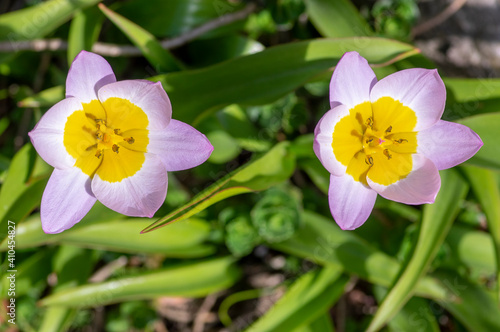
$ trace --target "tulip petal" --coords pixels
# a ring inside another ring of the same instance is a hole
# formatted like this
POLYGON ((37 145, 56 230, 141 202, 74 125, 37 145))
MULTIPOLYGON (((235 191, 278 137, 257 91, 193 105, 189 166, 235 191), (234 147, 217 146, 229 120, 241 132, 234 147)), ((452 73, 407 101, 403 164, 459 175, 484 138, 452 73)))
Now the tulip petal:
POLYGON ((158 130, 150 131, 149 136, 149 140, 148 151, 158 156, 165 166, 167 171, 176 171, 183 170, 195 167, 206 161, 213 151, 213 147, 206 136, 191 126, 180 121, 172 119, 167 127, 163 130, 158 130))
POLYGON ((391 97, 395 100, 399 100, 403 105, 412 109, 415 113, 417 118, 417 122, 413 131, 419 131, 430 127, 436 123, 442 116, 444 109, 446 97, 446 92, 444 84, 437 71, 417 68, 413 68, 400 71, 392 74, 382 79, 374 85, 370 95, 371 102, 375 102, 382 97, 391 97))
POLYGON ((97 100, 97 93, 100 88, 107 84, 116 82, 116 79, 112 69, 108 62, 101 56, 87 51, 86 51, 81 51, 75 58, 69 70, 66 82, 66 97, 76 97, 83 103, 88 103, 92 100, 97 100))
POLYGON ((151 129, 158 130, 163 129, 169 124, 172 113, 171 103, 167 95, 160 82, 152 82, 144 80, 125 80, 106 85, 98 91, 99 100, 103 103, 109 98, 114 97, 125 99, 137 106, 147 115, 149 122, 147 129, 151 129))
POLYGON ((434 126, 419 132, 417 137, 418 145, 417 151, 433 161, 436 166, 439 170, 450 168, 459 164, 469 159, 482 147, 483 143, 479 136, 469 128, 461 124, 440 120, 434 126))
POLYGON ((35 127, 29 134, 32 143, 38 153, 46 163, 56 168, 63 169, 71 167, 75 164, 75 158, 68 153, 64 145, 64 132, 67 119, 70 115, 76 111, 84 109, 81 104, 76 98, 66 98, 53 106, 45 113, 35 127))
POLYGON ((342 230, 352 230, 361 226, 368 218, 376 201, 377 193, 360 182, 354 180, 352 176, 346 174, 342 176, 338 176, 330 175, 330 181, 329 192, 328 196, 330 209, 333 217, 342 230))
POLYGON ((80 221, 85 216, 95 203, 96 199, 91 190, 91 178, 76 167, 62 170, 55 169, 52 174, 48 182, 42 197, 40 209, 42 228, 45 233, 52 234, 59 233, 70 228, 80 221))
POLYGON ((438 170, 431 160, 420 154, 413 154, 412 159, 413 169, 405 178, 387 186, 382 185, 374 182, 370 179, 370 170, 367 175, 367 181, 369 186, 379 194, 385 198, 391 200, 407 204, 420 204, 433 203, 440 188, 441 182, 438 170))
POLYGON ((116 182, 110 182, 102 180, 99 176, 99 168, 94 176, 92 183, 92 191, 99 201, 109 208, 118 212, 129 216, 148 217, 152 217, 162 204, 164 203, 167 191, 167 173, 163 164, 155 155, 149 153, 145 153, 145 160, 141 169, 133 175, 116 182))
POLYGON ((357 105, 366 101, 370 101, 370 91, 377 81, 375 74, 368 64, 367 60, 362 57, 356 52, 346 52, 339 61, 334 71, 330 84, 330 104, 332 109, 340 104, 346 105, 349 109, 357 105))
MULTIPOLYGON (((340 105, 324 114, 324 115, 320 120, 315 128, 313 148, 316 155, 322 164, 329 172, 331 174, 338 176, 345 174, 347 167, 337 160, 333 151, 332 143, 334 130, 337 123, 345 117, 350 115, 349 108, 344 105, 340 105)), ((356 151, 353 151, 353 156, 356 151)))

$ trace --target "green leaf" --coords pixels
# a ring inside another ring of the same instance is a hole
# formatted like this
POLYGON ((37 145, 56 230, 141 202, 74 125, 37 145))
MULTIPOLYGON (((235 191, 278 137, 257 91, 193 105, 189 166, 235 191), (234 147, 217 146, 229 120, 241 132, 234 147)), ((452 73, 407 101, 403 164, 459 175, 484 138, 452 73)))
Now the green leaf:
POLYGON ((450 301, 437 301, 441 305, 466 327, 468 331, 500 331, 500 311, 498 305, 491 294, 487 293, 483 287, 460 276, 454 271, 439 271, 436 275, 446 286, 454 296, 454 300, 450 301))
POLYGON ((329 312, 326 312, 318 318, 306 326, 302 326, 298 328, 293 330, 293 332, 333 332, 335 331, 330 314, 329 312))
POLYGON ((485 213, 489 230, 495 246, 497 285, 497 301, 500 301, 500 192, 498 184, 498 175, 492 171, 476 167, 462 167, 471 185, 474 193, 480 203, 482 208, 485 213))
MULTIPOLYGON (((337 266, 372 283, 388 287, 396 280, 401 266, 396 259, 376 249, 358 236, 353 232, 342 231, 331 218, 326 218, 309 211, 302 211, 302 226, 292 238, 283 242, 269 244, 273 248, 300 257, 306 258, 320 264, 325 265, 329 264, 337 266)), ((419 296, 446 299, 448 295, 438 280, 430 277, 424 277, 417 283, 416 292, 419 296)))
POLYGON ((344 0, 306 0, 307 12, 312 22, 316 28, 323 36, 333 38, 340 37, 371 36, 373 33, 370 27, 360 14, 354 5, 350 1, 344 0))
POLYGON ((84 10, 77 11, 71 22, 68 38, 68 45, 67 58, 68 64, 71 64, 78 53, 83 50, 91 51, 93 45, 98 39, 104 17, 96 7, 92 7, 84 10))
MULTIPOLYGON (((168 257, 186 258, 207 256, 215 251, 214 246, 203 243, 209 239, 211 229, 207 223, 201 220, 193 218, 174 225, 163 231, 139 235, 140 230, 144 228, 150 223, 149 219, 142 219, 138 218, 122 220, 111 220, 95 222, 80 221, 79 226, 56 235, 45 234, 41 228, 40 217, 34 217, 27 221, 17 226, 16 245, 18 249, 37 247, 46 244, 62 244, 127 253, 161 253, 168 257)), ((3 241, 0 250, 7 250, 7 241, 3 241)))
POLYGON ((148 0, 148 4, 144 5, 144 0, 133 0, 125 2, 117 11, 117 12, 126 17, 133 18, 135 23, 147 30, 157 37, 172 37, 180 35, 192 30, 197 27, 221 16, 241 9, 241 3, 237 3, 224 0, 167 0, 148 0))
POLYGON ((240 194, 264 190, 276 184, 287 180, 292 174, 295 168, 295 157, 289 150, 289 142, 281 142, 274 147, 267 153, 261 157, 243 166, 219 180, 197 195, 189 202, 185 205, 179 208, 145 228, 142 233, 149 232, 171 223, 185 219, 195 214, 224 199, 240 194))
POLYGON ((418 52, 413 46, 396 41, 378 38, 359 37, 355 38, 323 39, 304 41, 275 46, 258 53, 234 59, 202 69, 186 71, 157 76, 151 79, 161 81, 169 96, 173 106, 174 117, 189 124, 199 120, 214 111, 234 103, 239 104, 253 105, 266 104, 276 100, 306 83, 318 75, 326 73, 333 67, 344 53, 348 51, 356 50, 371 63, 382 65, 407 57, 418 52))
POLYGON ((415 292, 415 287, 420 279, 426 272, 437 251, 443 242, 459 209, 461 202, 465 196, 468 188, 467 184, 455 170, 450 169, 446 171, 441 172, 442 188, 439 193, 434 204, 425 205, 418 240, 415 246, 414 252, 409 262, 395 284, 391 289, 380 306, 369 326, 367 331, 377 331, 381 328, 399 311, 415 292))
POLYGON ((95 307, 107 304, 140 299, 152 299, 162 296, 202 297, 214 292, 227 288, 234 284, 240 275, 240 270, 235 266, 231 257, 225 257, 188 263, 179 266, 165 268, 153 271, 140 273, 132 276, 121 277, 105 282, 76 287, 58 292, 42 299, 39 303, 44 306, 90 307, 95 307))
POLYGON ((484 278, 489 278, 496 270, 496 266, 495 247, 493 242, 492 235, 485 232, 471 229, 470 228, 457 225, 454 225, 451 229, 446 239, 446 242, 449 246, 451 251, 458 261, 460 263, 464 265, 470 271, 471 277, 479 279, 484 278))
POLYGON ((468 160, 466 163, 467 164, 499 170, 500 168, 500 144, 498 144, 498 128, 500 128, 500 112, 495 113, 485 114, 469 117, 456 122, 458 122, 467 126, 476 132, 481 138, 484 144, 481 149, 477 152, 475 156, 468 160))
POLYGON ((42 162, 40 158, 37 158, 35 151, 30 144, 26 144, 14 157, 11 163, 4 182, 0 190, 0 241, 3 241, 7 233, 7 224, 9 220, 17 223, 32 211, 39 203, 48 178, 48 174, 44 174, 38 177, 31 177, 35 167, 35 161, 38 163, 42 162))
POLYGON ((182 67, 180 63, 170 52, 163 48, 153 35, 143 28, 124 17, 112 11, 100 2, 99 8, 134 44, 136 46, 140 49, 142 53, 156 70, 156 71, 161 72, 175 71, 180 69, 182 67))
POLYGON ((37 5, 8 13, 0 15, 0 25, 2 28, 0 31, 0 40, 9 40, 13 42, 25 40, 30 40, 46 36, 64 23, 79 9, 85 8, 96 4, 100 0, 48 0, 37 5))
POLYGON ((340 297, 343 293, 348 280, 346 276, 341 275, 342 270, 334 266, 328 266, 309 272, 301 276, 290 288, 280 300, 262 317, 252 325, 247 331, 266 332, 292 331, 294 329, 311 323, 327 311, 340 297))
POLYGON ((32 96, 25 98, 18 103, 19 107, 29 108, 44 107, 50 107, 59 101, 65 98, 64 92, 65 90, 64 86, 56 86, 42 91, 32 96))
MULTIPOLYGON (((388 323, 389 331, 400 332, 427 331, 425 332, 440 332, 439 325, 436 318, 431 310, 422 310, 422 308, 428 308, 432 306, 429 300, 416 297, 412 297, 405 305, 388 323)), ((378 301, 381 301, 383 297, 387 294, 387 288, 375 285, 374 288, 374 293, 378 301)))
POLYGON ((455 120, 483 113, 500 112, 500 79, 483 79, 443 78, 447 91, 447 103, 444 115, 444 118, 448 120, 455 120))
MULTIPOLYGON (((53 269, 57 277, 57 284, 52 291, 55 295, 59 292, 85 283, 89 277, 94 267, 96 257, 90 251, 75 247, 69 246, 61 246, 53 257, 53 269)), ((51 307, 44 311, 43 317, 38 332, 46 332, 67 331, 71 324, 76 313, 76 309, 61 307, 51 307)))

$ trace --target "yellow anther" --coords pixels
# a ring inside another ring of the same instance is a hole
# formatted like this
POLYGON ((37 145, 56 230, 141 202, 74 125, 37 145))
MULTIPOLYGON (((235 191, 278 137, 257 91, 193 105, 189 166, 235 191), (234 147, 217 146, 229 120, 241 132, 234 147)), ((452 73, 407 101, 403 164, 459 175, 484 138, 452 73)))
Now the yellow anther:
POLYGON ((384 153, 384 154, 388 159, 389 161, 392 157, 392 155, 390 154, 388 149, 385 149, 383 153, 384 153))
POLYGON ((400 144, 404 142, 408 142, 408 140, 406 139, 400 139, 393 141, 400 144))
POLYGON ((112 146, 112 151, 118 153, 119 151, 119 146, 115 144, 112 146))
POLYGON ((122 134, 120 129, 114 129, 114 134, 117 135, 121 135, 122 134))
POLYGON ((373 142, 374 138, 372 137, 366 140, 367 145, 368 144, 372 142, 373 142))
POLYGON ((369 156, 368 155, 365 159, 365 163, 369 165, 373 165, 373 157, 369 156))
POLYGON ((132 137, 128 137, 130 138, 124 138, 123 140, 130 144, 133 144, 135 141, 136 140, 132 137))
POLYGON ((98 149, 95 154, 95 156, 99 159, 102 155, 102 149, 98 149))
POLYGON ((391 132, 392 130, 392 126, 389 126, 386 130, 385 132, 386 134, 391 132))
POLYGON ((104 135, 101 131, 97 131, 95 134, 96 139, 98 140, 102 140, 104 135))
POLYGON ((368 117, 365 123, 368 127, 373 128, 373 120, 370 116, 369 119, 368 117))

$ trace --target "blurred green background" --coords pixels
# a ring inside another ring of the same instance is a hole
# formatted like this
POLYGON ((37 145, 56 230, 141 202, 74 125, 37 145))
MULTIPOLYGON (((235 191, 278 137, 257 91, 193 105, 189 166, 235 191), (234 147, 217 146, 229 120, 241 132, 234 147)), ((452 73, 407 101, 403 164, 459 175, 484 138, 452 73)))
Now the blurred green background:
POLYGON ((455 1, 451 10, 446 1, 419 3, 413 0, 306 0, 245 1, 231 0, 141 0, 103 1, 106 6, 98 7, 99 0, 5 0, 0 5, 0 243, 2 266, 0 320, 1 331, 239 331, 500 331, 499 289, 500 271, 500 81, 495 68, 467 62, 458 64, 443 37, 458 24, 450 16, 464 20, 464 1, 455 1), (64 97, 64 84, 71 60, 83 49, 102 54, 110 63, 119 79, 148 79, 161 82, 173 104, 173 118, 189 123, 208 136, 215 148, 208 162, 192 170, 170 173, 167 199, 153 219, 128 218, 97 204, 76 227, 57 235, 43 234, 38 213, 42 194, 52 169, 37 156, 26 135, 46 110, 64 97), (444 119, 460 122, 475 130, 485 143, 477 155, 459 167, 441 172, 442 188, 434 205, 408 206, 379 198, 368 222, 356 231, 342 232, 331 217, 327 196, 329 176, 312 151, 313 131, 318 120, 329 109, 328 84, 334 67, 344 52, 355 50, 371 63, 379 79, 398 70, 415 67, 438 68, 447 87, 447 102, 444 119), (8 323, 9 262, 16 267, 16 326, 8 323), (15 222, 15 262, 9 254, 8 220, 15 222))

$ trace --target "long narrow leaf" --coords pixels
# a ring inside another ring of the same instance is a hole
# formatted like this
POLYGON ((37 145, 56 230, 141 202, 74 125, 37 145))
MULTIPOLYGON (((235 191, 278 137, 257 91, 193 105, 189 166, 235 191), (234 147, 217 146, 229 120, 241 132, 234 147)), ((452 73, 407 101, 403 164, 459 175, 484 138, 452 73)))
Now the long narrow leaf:
POLYGON ((288 179, 292 174, 295 168, 295 157, 289 150, 289 142, 283 142, 278 144, 267 153, 258 159, 245 165, 213 184, 196 196, 188 203, 148 226, 141 233, 149 232, 170 223, 185 219, 224 199, 240 194, 264 190, 275 184, 280 183, 288 179))
POLYGON ((155 69, 160 72, 175 71, 180 69, 179 62, 174 58, 170 52, 163 48, 153 35, 138 25, 124 17, 114 12, 101 3, 100 2, 99 8, 141 51, 155 69))
POLYGON ((367 331, 377 331, 383 327, 391 317, 397 313, 411 297, 415 292, 415 287, 420 279, 426 272, 429 265, 445 238, 458 211, 461 202, 467 192, 468 186, 462 177, 454 170, 448 170, 441 173, 442 183, 442 188, 436 199, 435 203, 424 207, 424 211, 418 239, 415 248, 414 253, 401 276, 389 292, 376 313, 367 331))
POLYGON ((341 275, 342 270, 335 266, 327 266, 321 269, 307 273, 294 283, 283 297, 262 317, 251 326, 247 331, 252 332, 269 332, 290 331, 296 328, 310 323, 323 314, 342 294, 348 278, 341 275))
POLYGON ((240 271, 234 264, 231 256, 203 261, 193 262, 176 267, 164 268, 163 269, 115 279, 110 281, 76 287, 50 295, 41 300, 40 304, 45 306, 91 307, 131 300, 144 299, 151 299, 163 296, 199 297, 230 287, 240 277, 240 271))
POLYGON ((497 174, 490 170, 476 167, 464 167, 463 169, 471 184, 474 194, 478 199, 486 215, 489 230, 495 246, 497 285, 497 301, 500 301, 500 192, 498 184, 498 178, 497 174))

